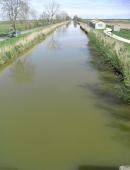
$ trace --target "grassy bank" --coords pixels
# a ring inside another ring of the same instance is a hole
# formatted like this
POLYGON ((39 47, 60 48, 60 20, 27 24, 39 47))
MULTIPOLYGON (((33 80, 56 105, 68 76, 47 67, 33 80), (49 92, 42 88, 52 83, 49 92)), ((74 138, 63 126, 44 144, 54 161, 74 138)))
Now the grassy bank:
MULTIPOLYGON (((16 25, 16 29, 20 31, 22 31, 35 28, 42 26, 48 25, 48 24, 45 20, 44 22, 42 21, 29 21, 23 22, 17 21, 16 25)), ((11 27, 10 22, 8 21, 0 21, 0 36, 4 36, 4 35, 8 34, 9 31, 10 33, 11 27)))
POLYGON ((42 29, 40 29, 31 33, 26 34, 18 37, 7 40, 0 43, 0 65, 6 64, 7 63, 13 60, 17 57, 22 54, 27 50, 29 49, 42 40, 50 33, 56 29, 56 28, 61 26, 65 24, 67 22, 61 22, 63 23, 59 23, 51 25, 42 29))
MULTIPOLYGON (((130 104, 130 53, 129 49, 125 44, 115 40, 107 36, 101 32, 91 29, 88 33, 90 40, 90 45, 94 47, 103 57, 104 55, 104 61, 112 65, 113 69, 119 76, 122 82, 122 86, 118 90, 120 97, 122 97, 124 101, 129 102, 130 104)), ((83 25, 84 29, 86 28, 83 25)), ((82 28, 82 25, 81 26, 82 28)), ((100 61, 100 58, 99 59, 100 61)))

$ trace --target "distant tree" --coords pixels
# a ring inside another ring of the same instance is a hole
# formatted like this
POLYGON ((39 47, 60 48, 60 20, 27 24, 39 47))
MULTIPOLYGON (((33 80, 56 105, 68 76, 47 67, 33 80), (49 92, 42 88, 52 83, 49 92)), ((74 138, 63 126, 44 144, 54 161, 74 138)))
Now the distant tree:
POLYGON ((69 16, 65 11, 60 11, 56 16, 56 20, 61 21, 67 20, 71 18, 69 16))
POLYGON ((71 20, 72 18, 68 15, 66 18, 66 20, 71 20))
POLYGON ((47 14, 48 18, 48 19, 50 23, 53 22, 54 17, 55 18, 58 11, 60 7, 60 5, 54 0, 50 0, 46 6, 45 4, 45 13, 47 14))
POLYGON ((40 20, 44 21, 42 22, 44 23, 45 22, 49 22, 49 16, 44 10, 43 12, 40 16, 40 20))
POLYGON ((0 0, 0 4, 2 8, 3 13, 6 15, 7 19, 9 19, 10 22, 13 29, 14 30, 16 30, 16 22, 20 13, 23 8, 22 9, 24 3, 25 5, 26 1, 27 0, 0 0))
POLYGON ((62 20, 67 20, 68 15, 65 11, 61 11, 60 15, 61 15, 62 20))
POLYGON ((20 20, 25 21, 29 20, 30 7, 29 2, 28 0, 23 0, 25 1, 21 1, 21 3, 19 15, 18 15, 20 20))

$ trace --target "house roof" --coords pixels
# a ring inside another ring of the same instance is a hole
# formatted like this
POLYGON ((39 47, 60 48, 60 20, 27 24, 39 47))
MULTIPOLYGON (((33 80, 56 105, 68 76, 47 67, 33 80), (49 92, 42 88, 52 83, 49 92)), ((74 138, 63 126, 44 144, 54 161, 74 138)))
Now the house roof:
POLYGON ((97 23, 101 23, 105 24, 105 22, 98 20, 91 20, 91 23, 96 24, 97 23))

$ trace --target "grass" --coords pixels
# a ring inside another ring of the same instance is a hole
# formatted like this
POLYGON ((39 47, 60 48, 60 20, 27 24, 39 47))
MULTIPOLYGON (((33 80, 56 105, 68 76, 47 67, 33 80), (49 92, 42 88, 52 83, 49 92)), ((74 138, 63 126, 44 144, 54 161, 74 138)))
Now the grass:
POLYGON ((112 32, 118 36, 125 38, 130 40, 130 31, 126 30, 122 30, 118 32, 112 32))
POLYGON ((18 37, 10 38, 6 39, 8 40, 0 41, 0 48, 13 44, 15 44, 15 43, 23 38, 24 38, 28 35, 37 31, 41 31, 43 29, 47 27, 46 25, 45 27, 39 28, 36 30, 31 31, 31 32, 20 35, 18 37))
POLYGON ((14 44, 19 40, 27 36, 28 35, 30 34, 28 33, 29 34, 20 35, 20 36, 12 38, 10 38, 6 40, 0 42, 0 48, 13 44, 14 44))
POLYGON ((130 44, 124 43, 124 45, 127 49, 129 52, 130 54, 130 44))
MULTIPOLYGON (((48 23, 44 21, 34 21, 20 22, 20 21, 16 23, 16 29, 20 31, 22 31, 38 27, 45 25, 48 25, 48 23)), ((11 28, 11 26, 9 22, 7 21, 1 21, 0 24, 0 36, 4 36, 5 35, 9 32, 10 32, 11 28)))

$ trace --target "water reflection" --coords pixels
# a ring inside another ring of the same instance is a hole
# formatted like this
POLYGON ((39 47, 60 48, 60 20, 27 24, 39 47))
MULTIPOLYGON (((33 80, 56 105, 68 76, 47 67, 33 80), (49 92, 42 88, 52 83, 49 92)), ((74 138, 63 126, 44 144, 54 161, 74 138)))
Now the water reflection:
POLYGON ((96 70, 98 70, 98 75, 101 82, 93 84, 86 82, 84 84, 80 84, 79 87, 90 91, 91 92, 89 97, 95 100, 96 102, 96 104, 95 104, 98 109, 106 111, 107 115, 104 115, 111 119, 110 123, 109 120, 106 126, 107 126, 110 128, 115 128, 116 132, 115 130, 116 133, 112 135, 112 139, 122 143, 122 142, 126 144, 128 146, 130 146, 130 106, 126 104, 122 103, 122 101, 118 94, 118 90, 120 86, 120 82, 115 75, 111 69, 107 64, 105 66, 105 61, 101 59, 101 56, 93 51, 92 52, 92 57, 90 62, 92 67, 96 70), (99 61, 99 56, 100 58, 100 60, 99 61), (99 100, 100 98, 100 102, 99 100))
POLYGON ((102 104, 100 101, 100 104, 97 104, 97 107, 104 110, 107 110, 109 114, 108 115, 111 119, 112 117, 111 121, 107 126, 114 128, 117 130, 115 134, 111 137, 115 140, 118 141, 123 142, 128 146, 130 146, 130 106, 126 104, 122 103, 122 101, 119 96, 118 93, 120 85, 121 86, 120 82, 116 77, 111 71, 111 68, 108 68, 107 64, 104 68, 101 65, 103 64, 95 64, 95 63, 93 64, 95 67, 96 65, 99 72, 99 77, 104 83, 104 85, 100 86, 100 90, 98 91, 102 92, 99 94, 98 92, 97 96, 101 96, 102 104))
POLYGON ((71 21, 66 24, 66 28, 69 28, 70 24, 71 26, 71 21))
POLYGON ((62 36, 67 32, 68 28, 71 24, 71 22, 70 22, 65 25, 59 28, 58 29, 58 35, 61 35, 62 36))
MULTIPOLYGON (((52 34, 47 45, 47 48, 51 50, 60 50, 61 48, 61 43, 62 42, 58 41, 57 36, 57 34, 53 33, 55 34, 52 34)), ((70 26, 71 22, 68 23, 62 27, 60 28, 58 28, 58 35, 59 37, 64 35, 64 33, 65 35, 67 31, 69 26, 70 26)))
POLYGON ((49 42, 48 43, 47 47, 52 50, 59 50, 61 48, 60 43, 60 41, 59 43, 55 37, 55 35, 52 35, 49 42))
POLYGON ((75 21, 73 21, 73 24, 76 29, 78 25, 79 24, 75 21))
POLYGON ((18 59, 10 69, 10 74, 11 78, 17 82, 22 83, 32 82, 34 75, 35 68, 33 64, 32 64, 30 60, 28 62, 27 58, 25 59, 18 59))
POLYGON ((128 146, 130 146, 130 106, 123 104, 121 104, 121 100, 112 92, 112 90, 106 88, 100 85, 94 84, 96 85, 91 85, 87 83, 83 85, 78 86, 80 87, 88 90, 92 92, 91 93, 92 95, 88 97, 95 99, 96 101, 96 107, 101 110, 107 111, 108 114, 105 116, 110 117, 111 122, 108 121, 107 126, 111 128, 115 128, 117 130, 115 134, 113 135, 112 136, 113 139, 119 142, 119 141, 124 143, 128 146), (98 100, 100 97, 100 102, 98 102, 98 100))
POLYGON ((106 115, 111 118, 111 121, 107 123, 107 126, 110 128, 115 128, 116 132, 115 130, 116 133, 112 135, 113 140, 115 140, 122 143, 122 142, 128 146, 130 146, 130 111, 129 113, 130 107, 126 105, 121 104, 123 105, 115 105, 113 104, 109 106, 103 103, 101 104, 97 104, 97 108, 105 110, 110 114, 106 115))
POLYGON ((59 29, 59 33, 66 33, 67 31, 67 29, 69 25, 65 24, 67 25, 65 25, 59 29))

